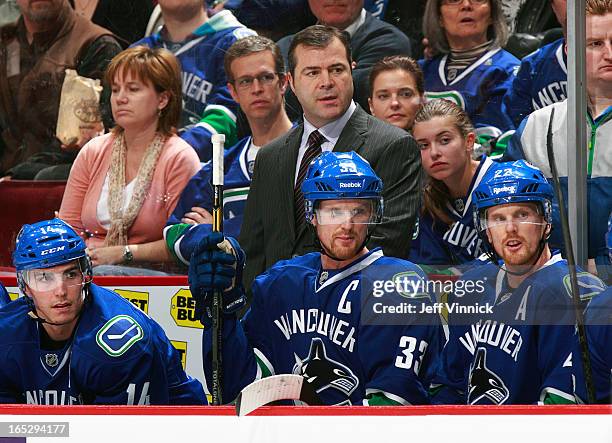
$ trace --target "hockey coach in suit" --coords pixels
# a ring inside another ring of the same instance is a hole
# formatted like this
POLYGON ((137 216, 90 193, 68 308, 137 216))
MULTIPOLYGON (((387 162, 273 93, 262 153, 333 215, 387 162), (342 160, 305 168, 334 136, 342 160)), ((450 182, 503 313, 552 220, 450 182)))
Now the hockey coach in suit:
POLYGON ((239 241, 247 253, 247 258, 243 281, 248 290, 253 279, 279 260, 317 250, 313 233, 307 229, 304 216, 304 202, 300 187, 310 161, 323 151, 355 151, 367 160, 385 184, 383 194, 385 205, 383 222, 372 236, 368 247, 381 246, 386 255, 403 258, 408 256, 413 228, 420 201, 421 162, 416 143, 407 132, 377 120, 353 102, 352 66, 348 36, 335 28, 315 24, 296 34, 289 50, 289 82, 303 109, 304 121, 284 135, 262 148, 257 157, 239 241))

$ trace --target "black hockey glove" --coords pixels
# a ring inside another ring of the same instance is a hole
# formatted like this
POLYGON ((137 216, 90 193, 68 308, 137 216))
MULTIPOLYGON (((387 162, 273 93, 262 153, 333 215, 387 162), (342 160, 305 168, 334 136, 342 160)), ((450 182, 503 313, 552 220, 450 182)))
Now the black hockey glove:
POLYGON ((213 291, 218 290, 222 291, 222 309, 225 314, 231 314, 242 308, 247 303, 242 282, 242 273, 246 257, 237 240, 231 237, 224 237, 222 233, 211 233, 202 239, 192 254, 189 267, 188 277, 191 293, 196 302, 196 314, 205 327, 210 327, 212 323, 212 307, 213 291))

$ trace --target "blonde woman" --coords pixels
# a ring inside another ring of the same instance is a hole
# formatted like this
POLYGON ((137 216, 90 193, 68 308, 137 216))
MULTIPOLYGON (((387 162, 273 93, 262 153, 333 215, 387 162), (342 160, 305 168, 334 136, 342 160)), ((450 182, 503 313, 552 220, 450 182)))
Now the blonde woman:
POLYGON ((98 268, 102 265, 126 265, 135 267, 160 268, 157 264, 172 261, 162 238, 163 228, 187 182, 201 167, 195 150, 175 134, 181 111, 181 80, 179 63, 169 51, 138 46, 121 52, 111 62, 106 73, 106 80, 111 88, 111 107, 116 126, 111 133, 93 139, 80 152, 72 168, 60 210, 60 217, 76 228, 86 240, 90 257, 97 273, 113 273, 133 275, 142 273, 129 268, 98 268))

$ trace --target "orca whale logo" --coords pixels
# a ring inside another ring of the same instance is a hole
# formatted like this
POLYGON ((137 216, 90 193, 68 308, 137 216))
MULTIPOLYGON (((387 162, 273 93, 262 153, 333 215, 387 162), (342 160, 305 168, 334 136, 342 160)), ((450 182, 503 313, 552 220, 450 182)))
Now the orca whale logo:
POLYGON ((470 371, 468 398, 468 404, 475 404, 484 398, 498 405, 502 404, 509 398, 509 391, 500 377, 486 367, 486 349, 482 348, 478 348, 473 365, 471 366, 470 371))
POLYGON ((311 344, 308 356, 303 361, 295 354, 296 363, 292 372, 295 374, 302 375, 306 380, 314 389, 317 394, 327 389, 335 389, 340 391, 348 397, 349 397, 359 384, 359 380, 351 370, 346 366, 327 357, 325 347, 321 338, 313 338, 311 344))

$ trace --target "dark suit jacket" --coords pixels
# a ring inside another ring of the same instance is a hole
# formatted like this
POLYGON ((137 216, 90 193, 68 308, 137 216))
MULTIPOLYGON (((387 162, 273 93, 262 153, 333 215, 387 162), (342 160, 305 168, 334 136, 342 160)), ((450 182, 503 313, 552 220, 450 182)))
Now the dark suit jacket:
MULTIPOLYGON (((248 290, 252 280, 279 260, 286 259, 315 250, 314 235, 304 226, 296 233, 294 217, 294 181, 298 154, 303 128, 302 123, 262 148, 257 155, 239 241, 246 252, 247 258, 243 281, 248 290)), ((368 246, 381 246, 386 255, 404 258, 408 256, 415 219, 420 203, 421 160, 415 141, 407 132, 385 123, 369 115, 358 106, 344 128, 334 148, 336 152, 355 151, 368 160, 383 182, 384 222, 377 226, 368 246)))
MULTIPOLYGON (((353 73, 353 79, 355 90, 353 99, 365 109, 369 109, 367 100, 369 95, 369 87, 368 80, 371 67, 385 56, 400 55, 412 56, 411 45, 409 38, 393 25, 373 17, 370 13, 366 13, 365 21, 356 31, 350 40, 352 59, 357 63, 353 73)), ((302 112, 301 107, 291 89, 287 87, 286 102, 287 113, 292 121, 302 118, 302 112)), ((288 67, 288 53, 294 34, 280 39, 277 43, 288 67)))

